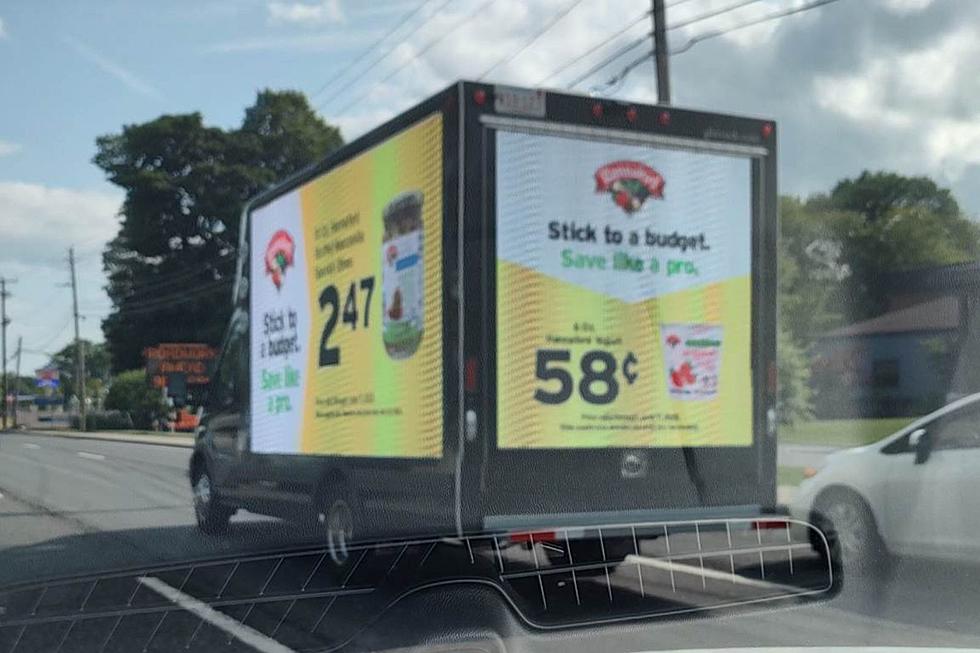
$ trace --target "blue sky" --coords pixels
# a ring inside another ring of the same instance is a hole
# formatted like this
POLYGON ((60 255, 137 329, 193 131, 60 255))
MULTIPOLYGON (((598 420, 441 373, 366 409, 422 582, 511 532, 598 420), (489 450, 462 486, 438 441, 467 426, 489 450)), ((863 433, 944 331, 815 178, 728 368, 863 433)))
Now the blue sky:
MULTIPOLYGON (((201 111, 207 123, 225 127, 236 125, 260 88, 291 88, 313 93, 419 4, 419 0, 202 0, 153 3, 113 0, 32 2, 24 0, 0 4, 0 77, 4 90, 0 119, 0 275, 19 278, 10 301, 9 350, 24 336, 24 371, 43 365, 46 354, 69 343, 70 292, 56 285, 68 279, 64 253, 71 244, 78 249, 84 336, 101 340, 99 322, 108 309, 99 251, 115 232, 121 195, 91 162, 95 137, 165 113, 201 111)), ((772 117, 780 123, 780 188, 785 192, 804 194, 828 189, 837 179, 871 168, 930 175, 951 187, 970 216, 980 215, 980 119, 974 98, 980 96, 980 3, 969 0, 842 0, 810 12, 738 31, 701 43, 671 60, 675 105, 772 117)), ((573 3, 568 0, 431 0, 361 65, 313 99, 325 119, 340 125, 346 138, 353 137, 459 77, 474 77, 527 42, 539 28, 573 3), (390 48, 392 53, 365 73, 366 63, 390 48)), ((494 70, 491 80, 531 85, 646 11, 648 0, 579 0, 546 34, 518 56, 494 70)), ((672 46, 679 47, 693 37, 802 4, 807 0, 760 0, 745 7, 670 32, 672 46)), ((675 24, 737 4, 734 0, 668 0, 668 23, 675 24)), ((548 82, 562 88, 596 61, 650 29, 644 20, 604 49, 548 82)), ((653 101, 653 66, 644 63, 614 93, 637 101, 653 101)), ((583 92, 612 75, 640 50, 575 87, 583 92)))

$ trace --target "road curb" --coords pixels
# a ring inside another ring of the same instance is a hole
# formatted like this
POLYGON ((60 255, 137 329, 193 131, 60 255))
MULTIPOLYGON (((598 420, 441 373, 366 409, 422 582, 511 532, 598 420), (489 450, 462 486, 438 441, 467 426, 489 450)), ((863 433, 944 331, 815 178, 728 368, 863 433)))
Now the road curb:
POLYGON ((192 448, 194 444, 194 436, 124 434, 104 432, 80 432, 45 430, 32 430, 25 431, 7 431, 11 433, 19 433, 27 435, 37 435, 73 439, 111 441, 185 448, 192 448))

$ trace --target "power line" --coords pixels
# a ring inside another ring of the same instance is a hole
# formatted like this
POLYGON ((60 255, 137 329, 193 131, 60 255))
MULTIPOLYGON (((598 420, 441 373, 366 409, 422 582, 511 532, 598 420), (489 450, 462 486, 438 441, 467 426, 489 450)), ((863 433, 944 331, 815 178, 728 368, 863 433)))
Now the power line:
POLYGON ((46 352, 49 348, 62 334, 71 323, 72 319, 72 315, 69 315, 56 333, 47 340, 44 344, 37 348, 39 351, 46 352))
POLYGON ((321 85, 316 91, 309 95, 309 100, 313 99, 327 89, 329 86, 342 77, 382 44, 386 40, 402 27, 414 18, 416 14, 433 0, 424 0, 403 16, 394 24, 390 30, 366 49, 346 66, 321 85))
POLYGON ((680 54, 689 50, 698 43, 741 29, 804 12, 839 1, 837 0, 816 0, 807 4, 798 7, 777 12, 759 18, 744 22, 728 28, 703 33, 692 38, 683 46, 677 49, 670 51, 672 55, 680 54))
MULTIPOLYGON (((568 88, 572 88, 600 70, 643 43, 651 36, 653 32, 648 32, 641 37, 636 39, 592 67, 569 84, 568 88)), ((743 0, 727 7, 705 13, 666 27, 666 32, 682 28, 730 12, 759 1, 760 0, 743 0)), ((667 5, 670 8, 682 4, 684 0, 667 5)), ((622 31, 607 39, 607 42, 616 38, 622 31)), ((644 14, 643 18, 649 17, 649 11, 644 14)), ((630 70, 636 67, 631 65, 630 70)))
POLYGON ((391 54, 398 46, 404 43, 426 25, 433 16, 437 15, 444 8, 450 4, 453 0, 444 0, 428 17, 428 18, 417 25, 399 41, 383 52, 380 56, 376 58, 356 77, 344 85, 322 102, 316 106, 321 109, 343 94, 347 90, 361 81, 365 75, 391 54))
POLYGON ((210 270, 220 272, 222 267, 236 264, 237 258, 228 256, 216 261, 210 261, 194 267, 167 274, 160 275, 148 281, 135 285, 124 298, 132 297, 139 293, 156 290, 193 277, 210 270))
POLYGON ((473 19, 487 7, 492 4, 494 0, 485 0, 470 13, 450 28, 424 46, 415 55, 393 70, 386 76, 368 88, 364 93, 360 94, 338 111, 339 115, 343 113, 366 97, 372 90, 385 83, 437 45, 454 32, 473 19))
POLYGON ((758 2, 761 0, 742 0, 742 1, 721 9, 710 11, 705 13, 680 22, 676 24, 667 26, 667 30, 673 30, 680 29, 705 20, 716 17, 758 2))
MULTIPOLYGON (((690 39, 684 46, 670 51, 671 56, 685 52, 698 43, 736 30, 811 10, 838 1, 836 0, 817 0, 806 5, 782 11, 741 23, 732 27, 703 33, 690 39)), ((607 87, 621 83, 630 72, 650 57, 654 56, 655 52, 651 51, 627 65, 616 75, 607 82, 607 87)))
POLYGON ((628 44, 597 64, 568 84, 568 88, 573 88, 580 83, 592 75, 627 53, 646 42, 651 34, 647 33, 628 44))
POLYGON ((174 305, 197 299, 215 292, 228 289, 232 285, 233 279, 226 278, 188 291, 133 304, 124 303, 115 307, 117 314, 126 315, 137 315, 156 312, 174 305))
POLYGON ((574 9, 581 4, 583 0, 573 0, 553 15, 552 19, 536 32, 519 48, 513 52, 507 54, 490 66, 490 67, 476 78, 481 81, 495 69, 514 60, 574 9))
MULTIPOLYGON (((535 84, 537 86, 543 85, 573 66, 618 38, 637 25, 649 18, 653 11, 647 10, 640 15, 628 22, 625 26, 594 45, 587 50, 553 71, 546 77, 535 84)), ((606 64, 596 68, 599 69, 635 47, 651 36, 651 32, 647 32, 640 38, 635 40, 630 46, 623 49, 616 55, 606 60, 606 64)), ((712 13, 712 15, 704 16, 673 26, 668 26, 668 30, 678 28, 710 17, 717 14, 734 9, 729 7, 728 9, 712 13)), ((685 4, 692 0, 676 0, 666 6, 672 8, 685 4)), ((759 0, 750 0, 751 3, 759 0)))
MULTIPOLYGON (((625 26, 598 43, 594 45, 584 52, 553 71, 547 76, 535 84, 535 86, 540 86, 546 83, 566 70, 616 39, 640 23, 644 21, 650 16, 651 12, 648 10, 631 21, 625 26)), ((644 34, 643 39, 644 41, 650 34, 644 34)))

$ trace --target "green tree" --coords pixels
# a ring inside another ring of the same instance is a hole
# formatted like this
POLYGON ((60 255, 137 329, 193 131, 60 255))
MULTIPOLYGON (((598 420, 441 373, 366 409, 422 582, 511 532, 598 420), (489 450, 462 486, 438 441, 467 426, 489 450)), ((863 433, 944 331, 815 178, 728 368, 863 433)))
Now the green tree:
POLYGON ((856 179, 844 179, 837 183, 828 198, 831 205, 837 209, 858 213, 868 222, 876 222, 896 209, 920 209, 947 219, 955 219, 961 217, 961 211, 950 190, 938 186, 933 180, 922 176, 910 177, 883 171, 873 173, 865 170, 856 179))
POLYGON ((105 399, 105 409, 110 410, 117 410, 129 414, 136 428, 147 429, 152 428, 156 420, 165 415, 166 408, 160 391, 151 387, 147 381, 145 370, 137 369, 118 374, 113 378, 105 399))
MULTIPOLYGON (((110 359, 108 350, 105 343, 93 343, 82 338, 81 343, 85 351, 85 368, 87 396, 93 399, 100 395, 101 389, 110 377, 110 359)), ((77 394, 76 377, 76 346, 74 342, 64 347, 52 356, 51 364, 60 370, 60 381, 59 390, 62 396, 67 398, 77 394)))
POLYGON ((809 383, 810 379, 809 360, 803 348, 796 344, 784 325, 780 325, 777 334, 777 371, 778 375, 777 412, 780 423, 789 424, 813 418, 812 395, 809 383))
POLYGON ((145 123, 125 126, 121 133, 98 137, 95 161, 111 181, 125 191, 120 230, 102 254, 113 310, 102 325, 115 371, 142 366, 144 348, 164 342, 199 342, 218 345, 230 313, 230 293, 234 276, 241 211, 246 201, 270 184, 315 162, 343 143, 338 130, 321 121, 301 93, 260 91, 254 105, 247 109, 240 129, 227 130, 204 125, 201 114, 165 115, 145 123))

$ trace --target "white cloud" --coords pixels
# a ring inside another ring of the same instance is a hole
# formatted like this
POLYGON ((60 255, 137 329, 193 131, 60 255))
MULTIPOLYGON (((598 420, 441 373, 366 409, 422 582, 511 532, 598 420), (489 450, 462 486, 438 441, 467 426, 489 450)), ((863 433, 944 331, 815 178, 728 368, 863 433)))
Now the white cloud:
POLYGON ((133 91, 150 98, 159 99, 163 97, 162 93, 154 86, 141 78, 120 64, 108 58, 84 43, 71 37, 65 37, 64 42, 74 49, 80 55, 95 65, 105 73, 117 79, 133 91))
POLYGON ((345 19, 339 0, 323 0, 318 3, 290 2, 274 1, 267 4, 270 20, 275 23, 296 24, 311 26, 315 25, 341 23, 345 19))
POLYGON ((363 47, 364 41, 377 36, 374 30, 356 30, 346 29, 341 31, 335 30, 313 33, 305 33, 296 35, 274 36, 241 37, 230 40, 213 43, 203 47, 200 51, 206 54, 231 54, 249 52, 293 51, 314 52, 333 52, 353 47, 363 47))
POLYGON ((880 0, 881 4, 891 11, 900 14, 909 14, 925 10, 932 4, 933 0, 880 0))
MULTIPOLYGON (((75 246, 80 308, 89 317, 81 322, 82 336, 97 341, 101 340, 101 318, 108 300, 104 291, 105 280, 100 254, 106 242, 117 234, 118 226, 117 214, 123 198, 120 193, 62 188, 22 182, 0 181, 0 236, 4 240, 0 252, 0 275, 17 279, 7 304, 8 314, 12 321, 8 335, 8 347, 21 335, 25 348, 56 351, 70 341, 71 290, 62 286, 69 278, 66 258, 68 246, 75 246)), ((24 357, 21 368, 28 373, 47 362, 46 355, 32 353, 24 357)))
POLYGON ((0 140, 0 157, 6 156, 18 153, 22 150, 22 145, 14 143, 8 141, 0 140))
POLYGON ((971 74, 972 63, 980 57, 980 34, 972 24, 951 33, 922 49, 872 58, 859 69, 847 74, 817 76, 814 81, 816 99, 820 107, 871 129, 889 128, 894 130, 894 139, 908 144, 904 149, 907 165, 917 164, 955 181, 969 164, 980 164, 980 109, 972 109, 972 115, 958 116, 958 88, 971 74))
POLYGON ((16 261, 34 266, 48 263, 59 265, 65 249, 73 245, 89 248, 103 244, 115 235, 118 229, 117 214, 121 205, 121 195, 114 193, 68 189, 21 182, 0 181, 0 231, 3 235, 4 246, 0 255, 0 264, 16 261))
POLYGON ((2 18, 0 18, 0 39, 7 37, 7 33, 5 29, 4 23, 2 18))

